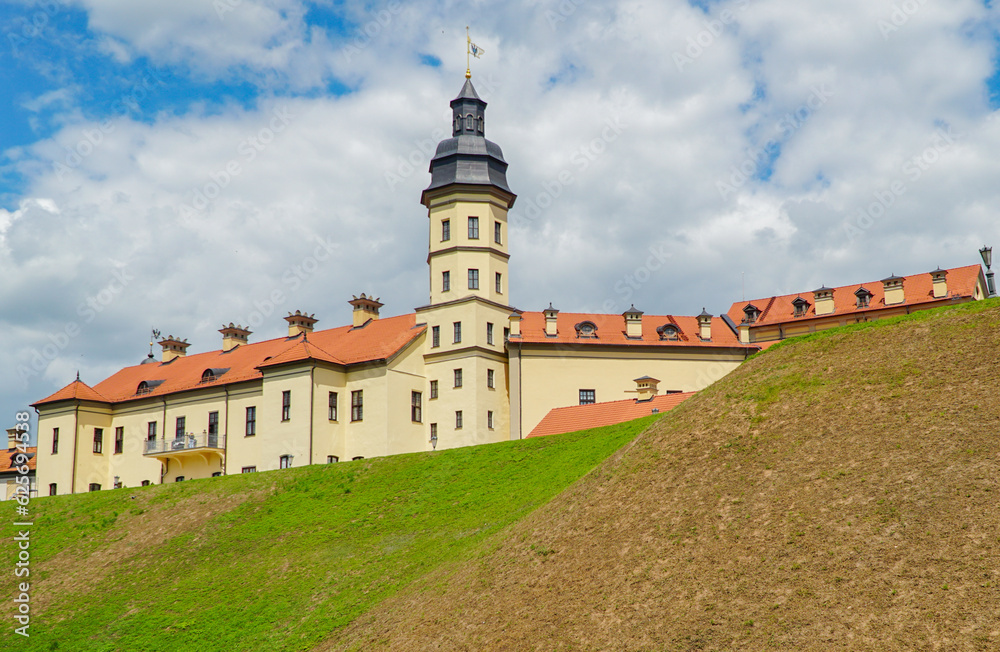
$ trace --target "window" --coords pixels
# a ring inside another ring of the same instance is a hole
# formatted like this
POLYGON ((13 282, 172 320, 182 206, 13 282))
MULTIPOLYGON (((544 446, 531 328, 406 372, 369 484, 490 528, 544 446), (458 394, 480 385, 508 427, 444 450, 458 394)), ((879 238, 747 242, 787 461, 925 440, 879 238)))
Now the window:
POLYGON ((338 392, 329 392, 328 399, 328 420, 333 421, 338 421, 338 392))
POLYGON ((175 427, 175 438, 183 438, 185 434, 186 430, 186 417, 177 417, 175 427))
POLYGON ((442 292, 450 292, 450 271, 442 271, 442 292))
POLYGON ((498 294, 503 294, 502 287, 502 274, 498 272, 495 275, 495 292, 498 294))
POLYGON ((454 369, 454 387, 459 388, 463 386, 463 376, 462 369, 460 368, 458 369, 454 369))
POLYGON ((180 476, 176 476, 174 481, 177 482, 182 482, 185 480, 185 476, 181 475, 180 476))
POLYGON ((57 495, 57 484, 52 482, 49 486, 49 496, 53 496, 57 495))
POLYGON ((123 487, 123 483, 119 480, 118 481, 118 476, 116 476, 116 480, 113 484, 113 489, 119 489, 123 487))
POLYGON ((438 398, 438 380, 430 380, 430 394, 429 398, 433 400, 438 398))
POLYGON ((469 239, 479 239, 479 217, 468 217, 468 235, 469 239))
POLYGON ((209 437, 217 437, 219 429, 219 413, 216 411, 209 413, 208 418, 208 433, 209 437))
POLYGON ((453 322, 453 343, 461 343, 462 339, 462 329, 461 322, 453 322))
POLYGON ((495 371, 492 369, 487 369, 487 387, 493 389, 491 388, 495 388, 495 371))
POLYGON ((500 221, 494 221, 494 240, 496 244, 502 244, 502 229, 500 221))
POLYGON ((147 441, 155 441, 157 437, 157 422, 148 422, 147 427, 147 441))
POLYGON ((487 323, 486 328, 486 337, 488 345, 494 345, 494 340, 493 333, 494 325, 493 323, 487 323))
POLYGON ((866 288, 862 287, 855 292, 856 300, 857 298, 856 307, 859 308, 865 308, 869 307, 872 294, 866 288))
POLYGON ((679 340, 679 330, 674 324, 664 324, 657 328, 657 332, 659 336, 660 340, 679 340))
POLYGON ((364 460, 364 456, 356 456, 352 458, 352 461, 364 460))
POLYGON ((291 468, 292 464, 292 457, 294 456, 288 455, 283 455, 279 457, 279 468, 284 469, 291 468))
POLYGON ((282 421, 286 421, 290 420, 291 396, 291 390, 286 390, 282 392, 282 421))
POLYGON ((246 408, 246 416, 245 437, 251 437, 256 435, 256 406, 250 406, 246 408))
POLYGON ((594 404, 596 401, 596 394, 595 390, 591 389, 579 389, 579 405, 594 404))
POLYGON ((58 453, 59 437, 59 428, 53 428, 52 451, 53 455, 58 453))
POLYGON ((493 411, 487 411, 487 426, 490 430, 494 429, 494 415, 493 411))
POLYGON ((455 424, 456 422, 455 429, 462 429, 463 425, 463 414, 461 410, 455 412, 455 424))
POLYGON ((351 396, 351 421, 354 422, 363 420, 363 394, 361 389, 356 391, 352 391, 351 396))
POLYGON ((124 438, 124 427, 115 427, 115 449, 114 454, 123 454, 124 438))
POLYGON ((93 453, 98 454, 102 454, 103 448, 103 429, 96 428, 94 429, 93 446, 93 453))
POLYGON ((479 290, 479 269, 468 269, 468 289, 473 290, 479 290))
POLYGON ((222 472, 220 471, 216 471, 211 474, 211 477, 220 477, 222 476, 222 472))
POLYGON ((504 335, 504 342, 508 342, 510 334, 510 329, 509 327, 505 327, 503 331, 504 335))
POLYGON ((335 455, 328 455, 327 458, 327 462, 328 464, 332 463, 336 463, 339 462, 339 457, 335 455))
POLYGON ((150 484, 151 484, 149 480, 144 480, 141 482, 141 486, 150 486, 150 484))
POLYGON ((90 483, 89 486, 89 491, 92 492, 96 492, 101 490, 101 485, 98 483, 90 483))
POLYGON ((431 347, 436 348, 440 346, 440 326, 433 326, 431 330, 431 340, 432 338, 431 347))
POLYGON ((246 466, 241 468, 241 473, 245 474, 249 473, 253 473, 257 471, 256 466, 246 466))
POLYGON ((422 396, 421 392, 411 391, 411 421, 419 423, 422 422, 422 396))
POLYGON ((759 317, 760 311, 757 307, 752 304, 747 304, 743 310, 745 314, 744 322, 750 324, 754 324, 759 317))
POLYGON ((443 219, 441 225, 442 223, 442 232, 441 241, 450 241, 450 219, 443 219))
POLYGON ((433 422, 430 426, 430 440, 434 448, 436 448, 436 444, 438 440, 438 424, 433 422))
POLYGON ((792 302, 794 309, 794 317, 801 317, 807 315, 810 304, 806 300, 799 296, 792 302))

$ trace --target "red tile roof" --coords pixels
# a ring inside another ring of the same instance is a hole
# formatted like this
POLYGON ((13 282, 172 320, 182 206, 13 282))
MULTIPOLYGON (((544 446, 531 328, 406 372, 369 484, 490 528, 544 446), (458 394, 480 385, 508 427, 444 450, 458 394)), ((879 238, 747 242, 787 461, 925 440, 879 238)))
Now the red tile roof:
MULTIPOLYGON (((521 324, 521 341, 526 343, 569 344, 584 346, 611 345, 672 347, 682 346, 715 347, 738 347, 745 348, 731 328, 720 318, 713 318, 711 325, 712 341, 702 341, 699 336, 698 318, 692 316, 654 315, 642 315, 642 339, 630 339, 626 336, 624 316, 616 314, 558 313, 557 318, 558 336, 550 337, 545 334, 545 320, 543 312, 523 312, 521 324), (591 321, 597 328, 597 338, 577 337, 575 326, 584 321, 591 321), (677 340, 661 339, 656 329, 667 324, 675 325, 679 331, 677 340)), ((756 344, 749 347, 756 349, 756 344)))
POLYGON ((362 328, 347 326, 309 333, 307 337, 281 338, 242 345, 225 352, 220 350, 181 357, 166 363, 142 364, 124 368, 91 389, 79 381, 38 402, 34 406, 75 398, 112 403, 151 396, 159 396, 198 388, 223 385, 262 378, 260 367, 311 359, 346 365, 388 359, 426 330, 424 325, 417 326, 415 313, 367 322, 362 328), (202 383, 202 374, 207 369, 229 369, 214 381, 202 383), (137 386, 142 382, 162 381, 145 394, 136 397, 137 386), (88 389, 93 395, 83 396, 88 389))
MULTIPOLYGON (((15 458, 20 452, 15 448, 0 452, 0 474, 15 472, 18 465, 14 463, 15 458)), ((37 459, 37 447, 27 447, 24 452, 29 457, 27 464, 29 471, 36 471, 37 459)))
POLYGON ((66 400, 83 400, 101 402, 108 402, 108 399, 103 396, 85 383, 77 379, 50 396, 32 405, 66 400))
POLYGON ((659 395, 648 401, 638 402, 634 399, 627 399, 618 401, 554 408, 538 423, 527 437, 534 437, 571 432, 592 428, 616 424, 650 415, 655 409, 662 413, 670 410, 694 395, 697 392, 688 392, 659 395))
MULTIPOLYGON (((930 272, 903 277, 904 303, 886 306, 882 281, 872 281, 833 288, 834 313, 818 316, 824 318, 839 315, 852 315, 892 308, 949 301, 955 298, 970 298, 974 296, 977 283, 985 284, 980 265, 972 265, 947 270, 948 297, 937 299, 933 297, 932 280, 930 272), (868 308, 857 308, 855 292, 862 286, 872 294, 868 308)), ((762 311, 752 327, 768 326, 816 318, 815 309, 815 300, 812 290, 800 293, 733 303, 727 314, 737 325, 745 319, 744 308, 749 304, 753 304, 762 311), (805 316, 795 317, 793 302, 799 295, 810 304, 805 316)))

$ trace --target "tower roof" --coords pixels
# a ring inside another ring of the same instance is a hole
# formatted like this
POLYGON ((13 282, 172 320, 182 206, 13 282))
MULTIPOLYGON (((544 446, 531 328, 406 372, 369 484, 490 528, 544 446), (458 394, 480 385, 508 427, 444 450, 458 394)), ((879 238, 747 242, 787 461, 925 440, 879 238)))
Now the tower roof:
POLYGON ((516 197, 508 186, 506 178, 507 163, 504 159, 500 146, 485 138, 485 109, 488 104, 479 97, 470 79, 466 79, 458 96, 450 102, 453 111, 452 124, 453 132, 452 137, 441 141, 438 145, 434 158, 430 162, 431 183, 422 193, 421 202, 427 205, 429 192, 453 185, 468 185, 495 188, 507 197, 508 207, 512 206, 516 197))

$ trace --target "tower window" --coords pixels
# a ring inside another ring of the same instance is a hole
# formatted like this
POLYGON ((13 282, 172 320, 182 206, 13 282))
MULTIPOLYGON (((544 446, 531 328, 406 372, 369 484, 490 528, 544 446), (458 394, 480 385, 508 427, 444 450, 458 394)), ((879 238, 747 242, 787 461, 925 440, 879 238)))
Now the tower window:
POLYGON ((53 455, 58 453, 59 439, 59 428, 53 428, 52 451, 53 455))
POLYGON ((94 428, 93 449, 93 453, 98 454, 102 454, 103 448, 103 429, 99 428, 94 428))
POLYGON ((467 131, 471 132, 474 127, 474 117, 471 113, 466 115, 465 120, 465 127, 467 131))
POLYGON ((460 410, 455 412, 455 429, 462 429, 463 425, 463 412, 460 410))
POLYGON ((329 392, 328 397, 328 420, 333 421, 338 421, 338 392, 329 392))
POLYGON ((483 134, 484 132, 484 119, 483 115, 478 117, 477 126, 477 133, 479 134, 483 134))
POLYGON ((463 386, 463 371, 460 367, 459 369, 454 369, 454 387, 459 388, 463 386))
POLYGON ((596 401, 596 391, 593 389, 579 389, 579 404, 581 405, 594 404, 596 401))
POLYGON ((442 223, 442 232, 441 241, 450 241, 450 219, 443 219, 441 225, 442 223))
POLYGON ((418 423, 422 422, 422 396, 421 392, 411 391, 411 421, 418 423))
POLYGON ((493 333, 494 329, 494 323, 486 323, 486 335, 487 345, 494 345, 494 337, 493 333))
POLYGON ((453 344, 461 343, 462 339, 462 331, 461 322, 453 322, 453 344))
POLYGON ((351 422, 363 421, 363 390, 357 390, 351 392, 351 422))
POLYGON ((431 347, 436 348, 440 346, 440 326, 433 326, 431 330, 431 340, 432 338, 431 347))
POLYGON ((494 221, 494 240, 496 244, 502 244, 502 229, 500 221, 494 221))
POLYGON ((479 290, 479 269, 468 269, 468 289, 473 290, 479 290))
POLYGON ((122 454, 124 445, 124 427, 116 427, 115 432, 115 454, 122 454))
POLYGON ((468 219, 468 235, 469 239, 479 239, 479 218, 470 216, 468 219))
POLYGON ((487 369, 487 387, 491 389, 495 387, 495 370, 491 369, 487 369))
POLYGON ((256 406, 250 406, 246 408, 246 417, 245 436, 248 437, 255 436, 256 432, 256 406))
POLYGON ((487 426, 490 430, 494 429, 494 411, 487 411, 487 426))
POLYGON ((290 420, 291 398, 291 390, 286 390, 282 392, 282 421, 286 421, 290 420))
POLYGON ((499 272, 495 272, 495 290, 497 294, 503 294, 502 287, 502 274, 499 272))
POLYGON ((442 292, 450 292, 450 271, 442 271, 442 292))
POLYGON ((430 380, 430 394, 429 399, 437 399, 439 392, 439 385, 438 380, 430 380))

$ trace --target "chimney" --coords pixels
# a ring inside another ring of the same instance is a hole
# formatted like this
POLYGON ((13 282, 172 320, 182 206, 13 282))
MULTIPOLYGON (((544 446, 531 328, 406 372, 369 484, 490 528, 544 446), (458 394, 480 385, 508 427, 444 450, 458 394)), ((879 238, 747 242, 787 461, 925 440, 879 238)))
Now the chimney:
POLYGON ((12 427, 7 429, 8 439, 8 449, 13 449, 17 447, 21 440, 19 431, 16 427, 12 427))
POLYGON ((933 286, 933 298, 944 298, 948 296, 947 279, 947 270, 943 270, 939 268, 931 273, 931 275, 933 286))
POLYGON ((554 337, 558 335, 557 318, 559 311, 558 309, 554 309, 550 301, 550 306, 545 310, 543 312, 545 320, 545 332, 547 337, 554 337))
POLYGON ((884 293, 884 299, 885 305, 894 305, 901 304, 905 301, 903 284, 904 278, 893 274, 889 277, 881 281, 883 285, 884 293))
POLYGON ((353 299, 349 302, 353 307, 353 325, 356 329, 371 320, 379 320, 379 310, 384 304, 380 303, 378 298, 373 298, 362 293, 359 297, 352 295, 353 299))
POLYGON ((253 333, 239 325, 234 325, 231 321, 228 326, 224 326, 219 331, 223 336, 223 343, 222 348, 223 352, 229 351, 240 345, 244 345, 248 343, 248 336, 253 333))
POLYGON ((740 324, 738 328, 739 332, 739 341, 743 344, 747 344, 751 343, 750 330, 750 324, 745 321, 740 324))
POLYGON ((304 333, 308 334, 314 331, 314 325, 319 321, 314 316, 297 310, 294 314, 289 312, 288 316, 284 319, 289 325, 288 338, 295 337, 304 333))
POLYGON ((625 320, 626 332, 627 339, 642 339, 642 318, 643 312, 631 305, 630 309, 622 313, 625 320))
POLYGON ((186 354, 186 349, 191 345, 185 340, 181 340, 170 335, 166 338, 158 343, 162 346, 162 362, 169 362, 176 358, 184 357, 186 354))
POLYGON ((704 307, 702 313, 697 317, 699 328, 699 336, 702 341, 711 341, 711 325, 713 316, 706 311, 704 307))
POLYGON ((521 334, 521 326, 520 326, 522 317, 520 311, 514 311, 509 316, 510 331, 509 335, 512 339, 515 337, 520 338, 521 334))
POLYGON ((659 380, 648 376, 644 376, 633 380, 636 384, 636 392, 638 393, 637 402, 650 400, 658 394, 658 386, 659 380))
POLYGON ((824 286, 814 291, 814 300, 815 314, 819 316, 831 314, 835 312, 834 293, 834 289, 824 286))

